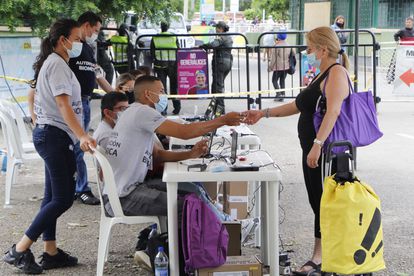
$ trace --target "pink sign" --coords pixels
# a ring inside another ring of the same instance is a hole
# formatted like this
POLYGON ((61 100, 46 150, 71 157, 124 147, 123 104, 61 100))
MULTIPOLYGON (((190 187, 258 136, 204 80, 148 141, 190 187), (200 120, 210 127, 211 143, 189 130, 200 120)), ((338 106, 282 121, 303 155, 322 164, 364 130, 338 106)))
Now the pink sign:
POLYGON ((177 53, 178 92, 180 95, 203 94, 209 94, 208 77, 208 68, 207 55, 206 51, 201 49, 189 50, 180 49, 177 53))

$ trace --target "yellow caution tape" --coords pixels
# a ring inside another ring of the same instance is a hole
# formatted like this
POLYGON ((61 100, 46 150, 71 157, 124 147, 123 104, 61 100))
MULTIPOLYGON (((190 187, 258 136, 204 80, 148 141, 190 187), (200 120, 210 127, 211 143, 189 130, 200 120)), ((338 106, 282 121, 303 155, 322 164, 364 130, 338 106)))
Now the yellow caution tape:
MULTIPOLYGON (((302 86, 300 87, 296 87, 280 89, 267 90, 255 91, 250 92, 246 91, 235 93, 229 92, 225 93, 213 94, 203 94, 181 95, 169 95, 168 98, 173 99, 191 99, 191 98, 195 99, 204 98, 223 97, 227 97, 252 96, 256 96, 261 94, 283 92, 296 90, 300 90, 306 88, 306 86, 302 86)), ((32 81, 24 79, 0 75, 0 78, 3 78, 7 80, 29 84, 32 81)), ((93 92, 101 94, 107 93, 101 89, 94 89, 93 92)), ((354 75, 350 76, 350 77, 353 82, 357 82, 359 81, 354 79, 354 75)), ((372 76, 369 82, 371 85, 372 76)))

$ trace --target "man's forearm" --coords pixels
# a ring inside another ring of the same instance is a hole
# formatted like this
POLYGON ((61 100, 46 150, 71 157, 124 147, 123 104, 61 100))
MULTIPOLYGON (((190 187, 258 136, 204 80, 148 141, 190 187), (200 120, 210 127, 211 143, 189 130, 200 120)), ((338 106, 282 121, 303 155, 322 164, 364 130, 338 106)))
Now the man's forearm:
POLYGON ((103 77, 96 79, 96 80, 99 85, 104 91, 108 93, 114 91, 113 87, 112 87, 104 77, 103 77))

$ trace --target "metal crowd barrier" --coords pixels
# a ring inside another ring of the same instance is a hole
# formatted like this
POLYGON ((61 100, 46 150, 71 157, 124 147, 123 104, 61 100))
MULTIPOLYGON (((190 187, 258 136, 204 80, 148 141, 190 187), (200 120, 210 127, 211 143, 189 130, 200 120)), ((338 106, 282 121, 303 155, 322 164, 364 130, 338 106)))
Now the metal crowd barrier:
MULTIPOLYGON (((240 33, 188 34, 181 34, 161 35, 165 37, 172 36, 177 37, 180 49, 197 49, 199 45, 212 40, 216 37, 225 36, 232 36, 234 46, 230 48, 233 56, 233 66, 225 81, 225 93, 222 98, 229 99, 246 99, 248 109, 255 103, 261 108, 262 99, 276 98, 276 93, 284 90, 276 90, 273 86, 271 79, 272 72, 268 72, 269 60, 262 61, 263 51, 267 50, 274 52, 278 49, 294 50, 297 62, 295 74, 287 76, 285 83, 285 99, 293 99, 306 85, 306 73, 310 74, 303 65, 301 52, 306 49, 306 45, 301 42, 305 40, 306 31, 263 32, 258 38, 255 44, 250 44, 246 36, 240 33), (274 37, 282 33, 288 36, 287 41, 292 43, 286 46, 272 45, 264 45, 266 36, 274 37), (234 45, 236 39, 238 43, 234 45)), ((359 91, 368 89, 372 90, 376 103, 380 100, 377 96, 377 59, 379 47, 374 34, 368 30, 360 30, 359 35, 364 36, 363 43, 359 44, 359 53, 358 58, 355 62, 354 49, 354 30, 340 30, 349 34, 348 41, 352 42, 342 45, 350 60, 350 73, 356 87, 359 83, 359 91), (358 64, 358 70, 355 70, 354 64, 358 64)), ((128 40, 133 46, 133 51, 128 56, 128 71, 143 65, 152 68, 153 63, 150 46, 152 38, 160 35, 140 35, 136 39, 128 36, 128 40)), ((212 71, 210 64, 212 53, 208 54, 209 87, 211 87, 212 71)), ((165 49, 157 48, 156 50, 175 51, 179 49, 165 49)), ((188 97, 185 99, 195 99, 198 97, 188 97)), ((214 94, 215 90, 209 92, 214 94)))

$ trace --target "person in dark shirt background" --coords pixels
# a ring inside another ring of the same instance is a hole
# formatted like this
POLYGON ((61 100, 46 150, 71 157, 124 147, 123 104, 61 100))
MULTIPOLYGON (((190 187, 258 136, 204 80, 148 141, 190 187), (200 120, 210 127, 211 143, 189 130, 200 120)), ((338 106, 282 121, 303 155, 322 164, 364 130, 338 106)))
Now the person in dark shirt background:
POLYGON ((413 17, 407 17, 405 21, 405 28, 400 30, 396 33, 394 35, 394 40, 398 42, 399 40, 400 44, 407 45, 414 45, 414 36, 413 25, 414 21, 413 17))
MULTIPOLYGON (((88 10, 77 19, 81 29, 81 41, 83 45, 82 50, 79 57, 69 59, 69 65, 79 82, 81 87, 81 94, 83 113, 83 119, 82 124, 85 132, 88 132, 90 120, 90 101, 96 82, 98 83, 101 88, 107 92, 114 91, 111 86, 103 76, 103 74, 96 74, 96 70, 101 68, 97 65, 92 47, 90 45, 96 41, 99 32, 102 25, 102 20, 98 15, 88 10)), ((75 151, 77 167, 76 196, 82 203, 90 205, 95 205, 99 204, 99 200, 93 194, 88 184, 86 163, 83 158, 84 154, 77 143, 75 146, 75 151)))

